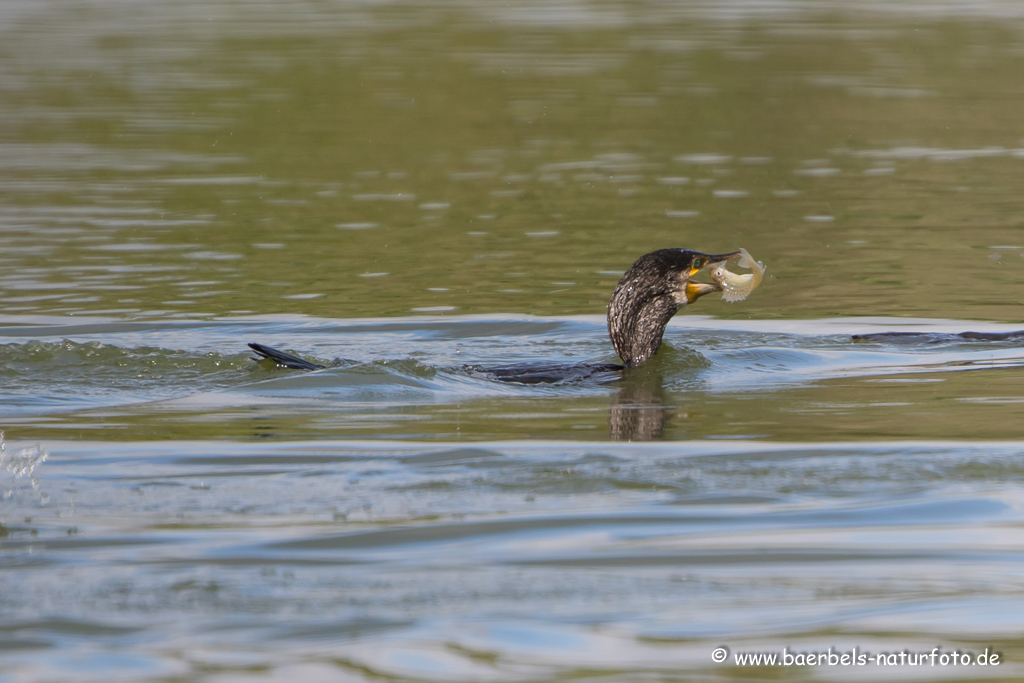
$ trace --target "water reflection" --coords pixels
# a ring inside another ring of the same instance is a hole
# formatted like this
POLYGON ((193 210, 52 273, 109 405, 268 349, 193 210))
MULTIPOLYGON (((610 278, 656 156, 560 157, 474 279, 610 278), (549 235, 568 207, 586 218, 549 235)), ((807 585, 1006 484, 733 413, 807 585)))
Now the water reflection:
POLYGON ((615 401, 609 412, 609 420, 610 438, 615 441, 652 441, 662 438, 669 408, 665 404, 664 378, 660 369, 641 367, 627 372, 620 382, 616 385, 615 401))
MULTIPOLYGON (((81 264, 100 258, 119 271, 115 282, 95 293, 96 301, 0 298, 0 311, 82 315, 98 309, 142 317, 213 314, 223 311, 293 312, 297 297, 309 296, 298 311, 328 317, 372 317, 417 311, 597 313, 607 299, 607 271, 622 270, 639 254, 670 245, 714 251, 716 244, 742 244, 776 266, 778 295, 721 316, 915 315, 1010 320, 1024 261, 1005 258, 988 271, 986 244, 1015 244, 1015 181, 1020 161, 1019 92, 1006 86, 1020 71, 1019 38, 1002 24, 923 21, 907 8, 886 8, 885 30, 866 15, 804 7, 742 4, 669 6, 573 3, 549 12, 529 3, 507 7, 403 5, 401 13, 382 7, 303 3, 287 11, 239 0, 218 3, 216 11, 190 3, 144 3, 130 19, 104 3, 76 7, 77 22, 67 23, 55 6, 4 11, 5 56, 0 56, 6 138, 0 146, 0 240, 5 268, 21 272, 51 262, 81 264), (987 292, 946 291, 943 274, 967 267, 984 272, 987 292), (165 287, 178 281, 220 281, 187 297, 167 297, 165 287), (391 272, 388 288, 358 275, 391 272), (969 102, 976 127, 966 126, 958 102, 969 102), (162 281, 150 277, 150 266, 168 269, 162 281), (194 262, 232 259, 228 268, 194 262), (572 293, 547 283, 575 282, 572 293), (751 30, 734 29, 739 16, 751 30)), ((63 279, 43 276, 14 286, 89 288, 88 274, 75 271, 63 279)))

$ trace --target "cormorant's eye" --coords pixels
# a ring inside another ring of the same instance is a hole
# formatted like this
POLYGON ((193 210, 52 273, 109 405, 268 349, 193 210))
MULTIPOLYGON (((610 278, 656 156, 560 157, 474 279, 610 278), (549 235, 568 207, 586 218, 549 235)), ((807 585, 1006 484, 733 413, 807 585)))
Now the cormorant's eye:
POLYGON ((703 263, 702 259, 698 258, 695 258, 692 266, 694 269, 698 269, 702 267, 703 263))

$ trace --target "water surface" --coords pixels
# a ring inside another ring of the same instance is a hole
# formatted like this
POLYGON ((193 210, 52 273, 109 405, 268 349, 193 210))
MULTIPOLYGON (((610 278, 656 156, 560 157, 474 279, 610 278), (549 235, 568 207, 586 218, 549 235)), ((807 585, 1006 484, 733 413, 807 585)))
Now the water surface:
POLYGON ((956 333, 1024 330, 1022 13, 1012 4, 857 3, 449 3, 61 2, 5 4, 0 11, 0 557, 0 680, 629 681, 799 677, 809 680, 1016 680, 1024 676, 1021 393, 1024 352, 1019 340, 964 339, 956 333), (669 245, 719 252, 744 247, 769 266, 763 287, 739 305, 708 297, 673 321, 659 356, 626 377, 533 386, 500 383, 468 367, 520 362, 614 361, 602 315, 612 288, 637 255, 669 245), (732 650, 998 650, 1000 667, 742 669, 710 659, 719 644, 732 650), (248 340, 288 348, 333 367, 314 373, 288 372, 251 361, 248 340), (928 336, 857 339, 854 334, 910 331, 928 336))

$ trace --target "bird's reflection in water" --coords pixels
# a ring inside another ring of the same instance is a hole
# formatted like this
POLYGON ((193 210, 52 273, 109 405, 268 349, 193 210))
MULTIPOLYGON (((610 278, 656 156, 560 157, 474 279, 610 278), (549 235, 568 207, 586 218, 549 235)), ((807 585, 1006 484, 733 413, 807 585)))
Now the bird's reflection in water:
POLYGON ((618 392, 609 414, 610 438, 616 441, 650 441, 662 438, 665 429, 668 408, 664 403, 664 387, 662 371, 649 366, 627 371, 625 376, 618 384, 618 392))

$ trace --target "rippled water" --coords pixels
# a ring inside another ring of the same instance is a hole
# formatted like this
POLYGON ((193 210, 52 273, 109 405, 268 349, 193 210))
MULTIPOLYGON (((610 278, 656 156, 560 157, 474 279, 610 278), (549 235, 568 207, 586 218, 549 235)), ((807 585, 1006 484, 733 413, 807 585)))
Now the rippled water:
POLYGON ((450 3, 62 2, 0 6, 0 570, 0 680, 613 681, 770 679, 1018 680, 1024 676, 1024 441, 1020 432, 1024 349, 1019 338, 960 337, 958 333, 1019 331, 1024 287, 1022 13, 1015 3, 857 3, 450 3), (768 264, 768 278, 745 303, 706 299, 672 321, 660 354, 630 374, 531 386, 498 382, 477 369, 513 363, 613 362, 602 314, 612 287, 637 255, 670 245, 720 252, 743 246, 768 264), (747 669, 711 661, 719 645, 732 651, 994 649, 1000 667, 820 667, 747 669), (288 349, 332 367, 311 374, 251 361, 250 340, 288 349))

